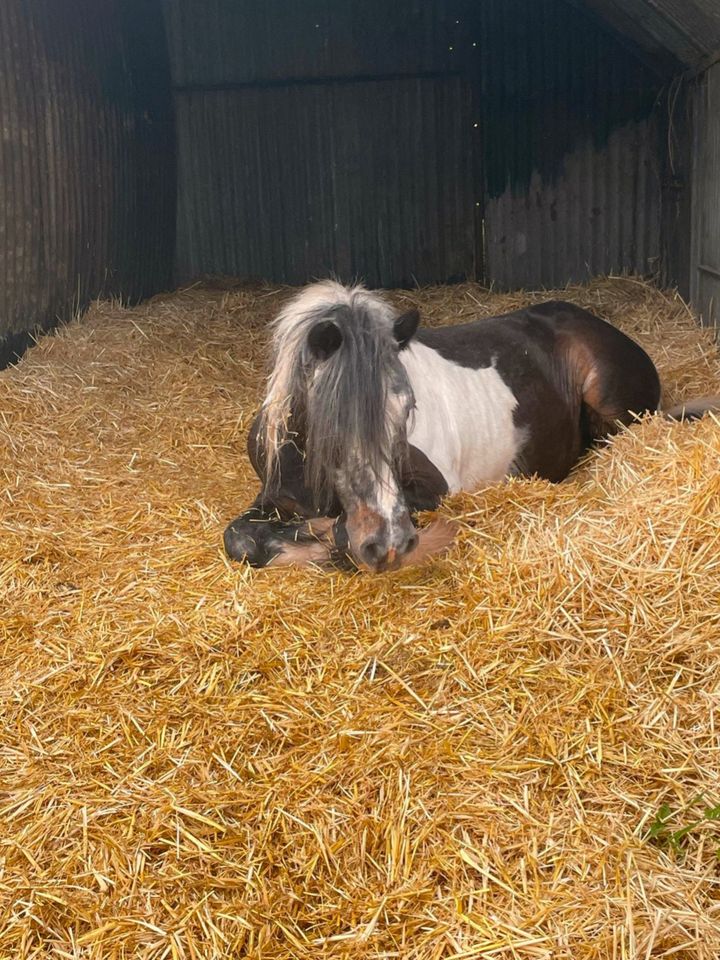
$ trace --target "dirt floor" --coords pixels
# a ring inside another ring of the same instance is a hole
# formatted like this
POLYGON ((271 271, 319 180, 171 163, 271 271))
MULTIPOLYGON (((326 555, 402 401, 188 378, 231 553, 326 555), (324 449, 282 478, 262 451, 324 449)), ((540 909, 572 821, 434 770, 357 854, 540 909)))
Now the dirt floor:
MULTIPOLYGON (((462 533, 446 558, 385 576, 284 570, 252 571, 224 560, 221 532, 257 492, 243 441, 263 388, 267 323, 289 291, 228 285, 194 287, 129 310, 106 302, 42 342, 0 380, 0 959, 57 958, 457 958, 718 960, 720 946, 720 422, 712 418, 682 426, 651 418, 592 453, 565 484, 519 480, 446 502, 440 514, 459 519, 462 533)), ((668 401, 720 391, 719 351, 680 299, 633 279, 608 279, 561 292, 625 328, 647 348, 661 369, 668 401)), ((540 296, 494 294, 472 284, 392 294, 398 302, 418 304, 428 324, 496 314, 540 296)))

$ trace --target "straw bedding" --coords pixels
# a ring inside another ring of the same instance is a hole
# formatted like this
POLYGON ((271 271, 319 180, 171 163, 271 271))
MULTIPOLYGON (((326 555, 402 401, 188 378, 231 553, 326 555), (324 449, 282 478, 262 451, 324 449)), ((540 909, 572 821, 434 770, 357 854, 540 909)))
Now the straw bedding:
MULTIPOLYGON (((720 597, 720 424, 711 418, 681 426, 650 418, 591 454, 564 485, 523 480, 448 501, 439 513, 461 522, 461 534, 446 558, 385 576, 279 570, 252 571, 224 561, 221 532, 257 490, 244 454, 244 436, 262 388, 266 324, 288 291, 228 286, 193 288, 132 309, 101 302, 0 376, 0 590, 0 958, 471 958, 657 958, 716 960, 720 954, 720 597)), ((661 369, 669 401, 720 391, 720 362, 711 334, 698 328, 682 300, 632 279, 608 279, 561 292, 616 322, 644 344, 661 369)), ((534 299, 466 285, 393 295, 419 305, 427 323, 498 313, 534 299)))

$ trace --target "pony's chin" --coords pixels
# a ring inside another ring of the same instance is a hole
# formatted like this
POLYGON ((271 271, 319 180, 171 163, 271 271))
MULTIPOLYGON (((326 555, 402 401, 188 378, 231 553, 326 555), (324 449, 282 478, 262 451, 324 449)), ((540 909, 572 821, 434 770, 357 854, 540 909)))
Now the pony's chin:
POLYGON ((391 550, 387 557, 379 564, 372 566, 360 561, 355 561, 359 568, 367 572, 375 574, 393 572, 402 568, 404 556, 398 556, 395 550, 391 550))

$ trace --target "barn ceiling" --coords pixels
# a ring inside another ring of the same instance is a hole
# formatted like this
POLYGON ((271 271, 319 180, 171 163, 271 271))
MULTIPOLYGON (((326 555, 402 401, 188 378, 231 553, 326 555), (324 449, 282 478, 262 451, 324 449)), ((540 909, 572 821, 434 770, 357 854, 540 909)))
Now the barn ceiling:
POLYGON ((574 0, 576 6, 583 6, 605 21, 622 36, 636 45, 660 66, 671 68, 674 62, 678 67, 697 68, 720 54, 720 0, 574 0))

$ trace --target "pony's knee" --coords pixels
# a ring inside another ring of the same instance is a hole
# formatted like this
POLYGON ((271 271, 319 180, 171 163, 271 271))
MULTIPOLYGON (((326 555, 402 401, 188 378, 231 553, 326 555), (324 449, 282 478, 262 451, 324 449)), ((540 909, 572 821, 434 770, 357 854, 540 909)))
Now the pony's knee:
POLYGON ((331 561, 331 549, 328 544, 320 541, 300 541, 296 542, 284 542, 280 543, 277 551, 269 562, 268 566, 279 567, 303 567, 312 565, 325 566, 331 561))
POLYGON ((267 547, 266 538, 263 534, 262 525, 256 521, 249 521, 241 517, 229 524, 224 533, 224 548, 229 558, 257 567, 263 567, 273 558, 267 547))
POLYGON ((323 565, 331 561, 333 552, 332 535, 332 526, 334 522, 331 518, 321 518, 308 522, 285 523, 275 519, 260 519, 257 509, 253 508, 227 526, 224 535, 224 545, 226 553, 231 559, 246 563, 254 567, 279 566, 304 566, 312 564, 323 565))

